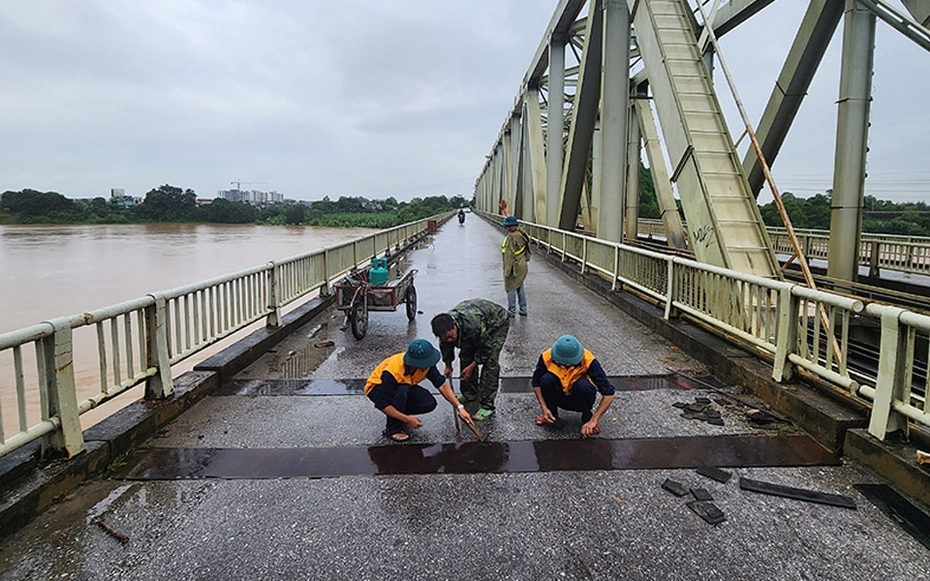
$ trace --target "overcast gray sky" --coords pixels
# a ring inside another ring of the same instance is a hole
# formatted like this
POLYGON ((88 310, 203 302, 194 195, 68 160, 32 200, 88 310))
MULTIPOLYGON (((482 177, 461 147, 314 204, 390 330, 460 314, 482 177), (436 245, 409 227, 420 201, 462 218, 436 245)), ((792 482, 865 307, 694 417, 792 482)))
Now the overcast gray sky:
MULTIPOLYGON (((471 196, 474 183, 548 24, 558 0, 253 0, 226 2, 202 0, 161 0, 153 2, 39 0, 4 3, 0 21, 0 190, 54 190, 72 198, 107 196, 111 187, 139 196, 164 183, 194 190, 201 197, 210 197, 239 179, 245 188, 273 190, 295 199, 349 196, 407 199, 439 194, 471 196)), ((875 81, 869 184, 881 199, 927 199, 930 171, 926 163, 930 56, 880 22, 875 81)), ((774 169, 781 189, 807 196, 830 186, 840 48, 835 42, 797 123, 774 169)), ((802 0, 780 0, 724 40, 724 49, 754 123, 759 117, 806 3, 802 0)))

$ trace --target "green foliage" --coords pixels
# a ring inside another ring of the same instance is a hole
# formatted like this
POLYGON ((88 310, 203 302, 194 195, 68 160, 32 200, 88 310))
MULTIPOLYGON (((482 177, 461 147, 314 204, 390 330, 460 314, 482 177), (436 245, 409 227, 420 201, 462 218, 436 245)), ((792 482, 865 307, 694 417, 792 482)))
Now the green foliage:
POLYGON ((657 219, 662 217, 655 190, 651 172, 642 164, 640 164, 639 173, 640 202, 639 213, 639 218, 652 219, 657 219))
POLYGON ((244 202, 235 202, 220 198, 213 200, 211 203, 195 210, 203 213, 203 221, 214 223, 252 223, 256 221, 260 214, 259 209, 252 205, 244 202))
POLYGON ((0 208, 11 213, 16 216, 17 221, 22 223, 63 222, 75 221, 80 217, 81 207, 73 201, 56 192, 41 192, 29 189, 25 189, 19 192, 7 191, 0 195, 0 208))
POLYGON ((356 197, 342 197, 334 201, 328 197, 309 203, 284 203, 268 205, 260 208, 244 202, 234 202, 219 198, 206 205, 197 207, 195 193, 191 190, 165 184, 149 191, 140 205, 126 207, 114 200, 99 197, 88 200, 71 200, 55 192, 41 192, 30 190, 4 192, 0 198, 2 223, 90 223, 178 222, 239 223, 261 223, 273 225, 298 224, 341 227, 387 228, 469 205, 463 196, 435 196, 415 199, 409 202, 399 202, 391 196, 382 201, 356 197))
POLYGON ((382 229, 391 227, 396 225, 396 218, 394 213, 342 213, 318 214, 315 210, 311 210, 305 223, 309 225, 333 227, 352 227, 382 229))
POLYGON ((285 209, 284 218, 285 224, 294 225, 303 223, 306 218, 306 210, 304 206, 299 204, 294 204, 289 206, 285 209))
MULTIPOLYGON (((863 207, 862 232, 917 236, 930 236, 930 206, 923 202, 913 203, 897 203, 885 200, 879 200, 871 196, 865 196, 863 207)), ((789 192, 782 194, 782 201, 794 228, 829 230, 830 224, 832 199, 830 194, 817 194, 810 198, 799 198, 789 192)), ((759 207, 765 223, 770 226, 784 226, 774 201, 759 207)))
POLYGON ((183 190, 177 187, 165 184, 148 192, 142 204, 133 208, 140 218, 156 222, 179 222, 191 219, 189 215, 196 209, 196 196, 192 189, 183 190))
MULTIPOLYGON (((259 208, 247 203, 217 199, 203 206, 196 206, 195 192, 166 184, 149 191, 143 203, 133 207, 126 207, 101 197, 88 200, 71 200, 57 193, 26 190, 19 192, 4 192, 0 198, 0 217, 4 223, 109 223, 158 222, 259 223, 273 225, 298 224, 334 227, 359 227, 380 229, 426 218, 439 213, 468 206, 470 202, 461 196, 432 196, 399 203, 393 196, 383 200, 372 200, 362 197, 341 197, 334 201, 326 195, 322 200, 296 204, 292 202, 269 205, 259 208)), ((863 231, 919 235, 930 235, 930 213, 924 203, 901 205, 866 197, 863 231)), ((829 229, 830 197, 823 193, 806 200, 786 193, 783 197, 794 225, 799 228, 829 229)), ((642 165, 639 174, 641 198, 640 218, 660 218, 661 214, 650 172, 642 165)), ((771 203, 759 207, 768 225, 782 225, 777 210, 771 203)))

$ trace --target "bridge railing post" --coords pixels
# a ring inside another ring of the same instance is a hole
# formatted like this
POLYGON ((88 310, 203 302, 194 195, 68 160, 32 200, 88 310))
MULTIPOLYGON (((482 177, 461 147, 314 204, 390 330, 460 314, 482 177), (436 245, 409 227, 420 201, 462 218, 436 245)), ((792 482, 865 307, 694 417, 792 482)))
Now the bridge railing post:
POLYGON ((677 316, 677 311, 674 307, 675 291, 675 277, 676 273, 675 266, 675 260, 670 256, 666 261, 666 293, 664 317, 667 320, 677 316))
POLYGON ((790 379, 794 373, 794 366, 790 363, 789 356, 796 349, 798 340, 800 299, 792 293, 792 286, 786 286, 779 290, 776 336, 776 348, 772 376, 775 381, 779 382, 790 379))
POLYGON ((329 257, 330 251, 327 247, 322 254, 322 278, 323 280, 319 292, 319 296, 324 297, 328 297, 331 293, 331 276, 329 270, 329 257))
POLYGON ((879 264, 880 262, 881 242, 878 240, 872 240, 870 243, 870 248, 869 277, 878 277, 880 274, 880 268, 879 264))
POLYGON ((613 292, 617 291, 618 286, 619 272, 620 250, 619 245, 614 245, 614 263, 613 267, 612 278, 611 291, 613 292))
POLYGON ((584 275, 588 269, 587 270, 588 241, 587 237, 582 237, 581 241, 582 241, 581 271, 581 275, 584 275))
POLYGON ((273 328, 281 327, 281 309, 279 297, 279 289, 281 281, 281 270, 282 266, 274 261, 269 262, 268 277, 268 302, 267 306, 269 313, 266 318, 266 326, 273 328))
POLYGON ((162 293, 151 295, 155 302, 145 309, 145 316, 147 332, 146 343, 147 367, 156 367, 156 373, 146 380, 145 393, 145 399, 163 399, 173 394, 173 384, 171 372, 170 353, 168 342, 168 322, 167 301, 162 293))
POLYGON ((880 308, 881 326, 880 354, 872 409, 869 426, 869 433, 881 440, 885 439, 888 433, 903 429, 907 433, 907 418, 893 409, 895 399, 905 400, 907 377, 907 333, 903 333, 898 319, 904 311, 899 308, 884 305, 880 306, 870 305, 871 309, 880 308))
POLYGON ((50 449, 55 450, 67 457, 71 457, 83 451, 85 447, 80 421, 80 412, 77 402, 76 389, 74 377, 73 336, 70 320, 66 318, 59 318, 47 322, 54 330, 52 335, 44 338, 40 341, 39 367, 40 373, 40 400, 43 420, 58 421, 57 429, 43 437, 43 451, 50 449))

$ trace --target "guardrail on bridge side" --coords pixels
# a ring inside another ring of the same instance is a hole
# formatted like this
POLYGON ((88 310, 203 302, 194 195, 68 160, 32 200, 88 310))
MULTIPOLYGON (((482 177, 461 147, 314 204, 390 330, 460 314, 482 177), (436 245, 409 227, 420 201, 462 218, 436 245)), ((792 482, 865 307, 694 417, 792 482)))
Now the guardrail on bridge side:
POLYGON ((80 314, 52 319, 30 327, 0 334, 0 357, 11 357, 12 389, 5 389, 10 378, 0 378, 0 450, 0 457, 42 437, 44 450, 55 450, 70 458, 84 449, 80 415, 144 382, 146 399, 167 398, 173 391, 171 367, 227 337, 264 318, 268 327, 280 326, 282 308, 318 289, 324 295, 336 279, 381 253, 396 248, 429 231, 431 221, 448 219, 451 213, 390 228, 343 243, 175 289, 148 294, 140 298, 80 314), (95 368, 96 392, 83 397, 75 379, 75 368, 95 368), (38 403, 39 417, 33 422, 27 403, 38 403), (7 432, 2 418, 14 416, 16 428, 7 432))
MULTIPOLYGON (((626 284, 662 304, 666 320, 676 314, 696 319, 725 339, 736 338, 772 362, 772 376, 778 383, 790 378, 798 367, 834 385, 850 396, 871 404, 869 432, 882 441, 891 432, 905 427, 908 420, 930 427, 927 361, 930 357, 930 317, 896 307, 863 301, 787 282, 771 280, 597 238, 523 221, 521 226, 536 244, 578 265, 583 273, 590 271, 611 282, 612 291, 626 284), (850 368, 850 324, 854 318, 871 319, 881 326, 882 335, 877 370, 850 368)), ((501 216, 482 214, 494 222, 501 216)))
MULTIPOLYGON (((923 275, 930 275, 930 238, 926 237, 870 233, 862 233, 858 253, 858 265, 869 268, 869 276, 878 277, 882 270, 923 275)), ((795 229, 795 233, 807 258, 813 259, 828 260, 829 232, 824 230, 810 229, 795 229)), ((768 226, 767 230, 775 252, 790 255, 795 252, 785 228, 768 226)), ((662 221, 657 219, 639 219, 638 224, 638 233, 644 236, 665 238, 665 228, 662 221)))

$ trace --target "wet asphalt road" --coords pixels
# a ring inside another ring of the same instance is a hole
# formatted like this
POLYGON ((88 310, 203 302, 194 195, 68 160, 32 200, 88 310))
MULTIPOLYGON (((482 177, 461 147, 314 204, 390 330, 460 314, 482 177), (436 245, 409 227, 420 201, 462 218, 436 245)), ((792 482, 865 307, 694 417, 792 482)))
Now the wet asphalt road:
POLYGON ((43 579, 243 579, 579 579, 928 579, 930 552, 851 487, 882 480, 854 464, 819 458, 805 465, 787 455, 753 464, 744 458, 726 466, 734 476, 724 484, 695 473, 694 460, 745 437, 800 446, 804 436, 786 424, 758 427, 746 420, 746 407, 724 395, 740 386, 726 386, 719 392, 648 381, 649 389, 619 391, 597 441, 580 441, 578 414, 568 414, 561 432, 532 425, 538 407, 527 385, 537 356, 560 334, 570 332, 596 353, 610 376, 667 376, 671 369, 689 376, 706 377, 702 365, 595 295, 571 283, 537 255, 531 263, 527 287, 530 315, 514 319, 502 357, 502 373, 511 388, 498 395, 498 415, 479 426, 488 433, 488 446, 481 449, 467 431, 458 442, 450 408, 442 402, 405 446, 389 443, 380 435, 384 419, 363 396, 348 390, 320 394, 304 387, 315 381, 358 384, 382 358, 401 350, 415 337, 431 338, 428 319, 464 298, 483 297, 505 304, 499 257, 502 231, 471 215, 463 228, 453 221, 409 257, 422 313, 410 324, 402 311, 371 314, 368 336, 356 342, 335 310, 309 325, 238 376, 233 385, 199 403, 152 441, 149 448, 112 469, 111 478, 86 485, 0 545, 0 580, 43 579), (741 477, 850 497, 856 510, 740 490, 741 477), (687 507, 693 496, 677 497, 660 487, 667 478, 708 492, 727 520, 713 526, 687 507), (674 404, 690 403, 708 396, 724 425, 685 418, 674 404), (347 468, 339 476, 320 475, 326 456, 347 468), (99 525, 100 520, 129 539, 123 544, 99 525), (419 473, 403 473, 418 462, 430 469, 419 473), (701 446, 676 444, 681 437, 701 446), (140 468, 147 457, 154 471, 140 468))

